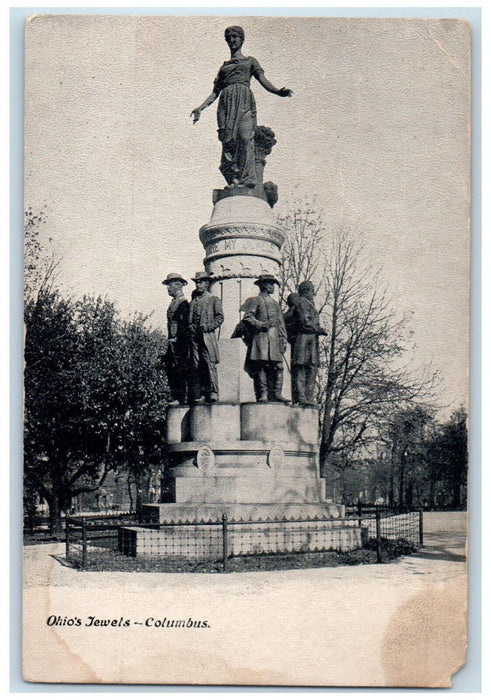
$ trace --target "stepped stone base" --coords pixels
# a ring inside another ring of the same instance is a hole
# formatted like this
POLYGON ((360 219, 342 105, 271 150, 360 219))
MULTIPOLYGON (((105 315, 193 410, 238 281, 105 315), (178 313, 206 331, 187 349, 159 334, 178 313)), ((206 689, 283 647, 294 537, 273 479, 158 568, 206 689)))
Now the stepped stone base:
POLYGON ((325 503, 312 503, 308 504, 298 503, 235 503, 231 504, 219 503, 198 503, 169 503, 149 504, 143 505, 143 520, 148 523, 171 523, 197 521, 219 521, 225 513, 229 520, 263 520, 324 518, 343 519, 345 515, 345 507, 341 505, 325 503))
POLYGON ((167 424, 168 449, 172 462, 165 475, 168 503, 143 505, 143 520, 148 526, 121 528, 119 549, 126 554, 139 557, 178 556, 198 559, 223 557, 222 517, 227 519, 227 550, 230 555, 327 550, 349 551, 361 546, 361 531, 356 521, 346 520, 343 506, 325 502, 325 480, 320 477, 318 458, 318 409, 314 407, 294 407, 280 403, 231 403, 169 408, 167 424))
POLYGON ((259 505, 242 504, 234 506, 181 506, 160 504, 161 506, 145 506, 146 513, 160 523, 176 523, 153 528, 143 527, 130 527, 121 529, 119 546, 122 553, 136 557, 178 556, 194 559, 217 559, 223 556, 223 530, 221 525, 222 515, 227 513, 227 556, 249 555, 259 553, 309 552, 331 550, 347 552, 360 547, 362 543, 362 532, 355 521, 348 521, 338 517, 327 519, 329 511, 333 516, 336 507, 305 506, 292 504, 283 508, 273 505, 259 505), (195 519, 206 521, 201 525, 194 524, 195 519), (250 517, 261 522, 246 522, 250 517), (190 525, 186 524, 185 514, 189 517, 190 525), (304 518, 301 522, 287 518, 304 518))

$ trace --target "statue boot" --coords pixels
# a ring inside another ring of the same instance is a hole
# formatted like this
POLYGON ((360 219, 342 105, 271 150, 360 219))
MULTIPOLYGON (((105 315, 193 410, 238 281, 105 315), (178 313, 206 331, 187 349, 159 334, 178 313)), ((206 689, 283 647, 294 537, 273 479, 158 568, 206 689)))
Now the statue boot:
POLYGON ((311 406, 319 406, 315 400, 315 385, 318 367, 315 365, 308 365, 305 369, 305 404, 311 406))
POLYGON ((306 376, 305 367, 301 365, 295 366, 294 377, 295 390, 294 392, 296 400, 295 402, 299 405, 307 405, 306 390, 306 376))
POLYGON ((263 367, 259 367, 255 373, 253 378, 254 384, 254 389, 257 402, 262 403, 266 403, 268 400, 268 385, 266 372, 263 367))
POLYGON ((288 399, 282 396, 283 380, 283 374, 284 374, 283 370, 278 370, 274 378, 274 402, 289 403, 288 399))

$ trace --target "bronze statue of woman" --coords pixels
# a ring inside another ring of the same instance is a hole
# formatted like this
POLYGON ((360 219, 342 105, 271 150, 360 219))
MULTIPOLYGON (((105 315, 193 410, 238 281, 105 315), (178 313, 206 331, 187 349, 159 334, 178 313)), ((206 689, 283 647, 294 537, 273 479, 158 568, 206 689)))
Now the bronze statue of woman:
POLYGON ((222 144, 222 153, 220 169, 230 187, 244 186, 253 188, 257 182, 255 167, 254 134, 257 126, 255 99, 250 89, 250 80, 253 75, 267 91, 282 97, 292 96, 292 91, 286 88, 277 89, 267 80, 259 63, 255 58, 244 56, 241 51, 245 36, 244 30, 238 26, 230 26, 225 31, 225 38, 230 50, 231 58, 222 65, 214 82, 213 91, 205 101, 191 112, 194 124, 198 121, 202 111, 220 97, 217 112, 218 136, 222 144))

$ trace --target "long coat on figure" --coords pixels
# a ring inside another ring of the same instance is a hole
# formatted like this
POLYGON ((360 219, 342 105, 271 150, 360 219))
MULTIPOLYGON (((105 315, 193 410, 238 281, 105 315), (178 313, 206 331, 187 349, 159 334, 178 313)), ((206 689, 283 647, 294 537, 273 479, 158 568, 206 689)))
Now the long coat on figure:
POLYGON ((313 294, 313 284, 307 281, 301 284, 299 288, 303 293, 290 295, 287 301, 289 309, 285 316, 285 321, 292 350, 291 360, 292 370, 292 396, 294 403, 299 403, 305 405, 316 405, 314 398, 316 377, 319 364, 319 335, 326 335, 326 331, 320 326, 319 315, 312 300, 303 295, 309 291, 313 294))
POLYGON ((218 342, 214 332, 223 323, 224 317, 220 299, 205 290, 201 295, 195 295, 190 304, 189 313, 189 323, 191 354, 191 364, 193 372, 192 387, 192 400, 196 400, 202 396, 214 400, 218 400, 218 378, 216 366, 219 360, 218 342))
MULTIPOLYGON (((244 313, 243 322, 245 329, 244 338, 248 346, 245 363, 245 371, 253 378, 256 400, 260 402, 269 401, 285 401, 281 395, 281 390, 283 382, 283 354, 286 348, 287 335, 281 307, 268 292, 262 290, 258 296, 247 299, 242 307, 244 313)), ((263 275, 262 278, 269 278, 269 275, 263 275)))
POLYGON ((189 301, 182 295, 173 299, 167 310, 167 323, 169 343, 165 359, 168 380, 172 396, 182 404, 186 401, 189 366, 188 330, 189 316, 189 301))
POLYGON ((247 299, 241 308, 244 312, 243 321, 251 328, 250 339, 246 356, 245 369, 251 377, 255 367, 252 363, 258 361, 283 363, 283 356, 287 335, 281 307, 271 296, 262 293, 257 296, 247 299), (274 325, 266 330, 261 330, 262 325, 268 321, 272 321, 274 325))

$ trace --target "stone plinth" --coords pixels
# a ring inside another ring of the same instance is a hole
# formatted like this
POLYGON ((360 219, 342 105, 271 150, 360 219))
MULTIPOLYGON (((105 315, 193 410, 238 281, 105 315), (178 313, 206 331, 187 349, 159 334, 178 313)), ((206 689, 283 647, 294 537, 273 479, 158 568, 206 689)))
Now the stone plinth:
POLYGON ((345 518, 345 506, 320 502, 309 504, 286 503, 272 504, 258 503, 260 504, 242 503, 238 504, 194 503, 185 503, 181 504, 173 503, 145 504, 143 508, 143 518, 146 523, 170 523, 200 521, 220 521, 224 514, 231 520, 260 520, 333 518, 337 520, 345 518))
POLYGON ((309 407, 293 407, 279 403, 261 404, 220 404, 194 406, 187 409, 181 407, 169 409, 168 430, 169 453, 172 458, 172 465, 166 472, 172 500, 177 503, 207 503, 224 504, 251 503, 274 504, 297 503, 310 504, 323 502, 325 491, 324 480, 320 478, 318 462, 318 409, 309 407))
POLYGON ((171 408, 168 413, 170 419, 167 437, 170 445, 188 442, 196 442, 200 443, 212 441, 217 435, 224 435, 226 439, 232 441, 240 439, 240 408, 237 404, 219 403, 190 406, 183 411, 183 407, 171 408), (177 414, 177 419, 172 415, 175 410, 177 414), (180 428, 176 424, 180 422, 180 428))
POLYGON ((306 444, 313 446, 317 449, 319 426, 319 409, 315 407, 300 406, 296 407, 274 403, 261 404, 255 403, 245 403, 240 406, 240 432, 242 440, 248 440, 255 439, 267 441, 290 442, 296 443, 299 447, 306 444))
MULTIPOLYGON (((362 531, 353 522, 341 520, 325 521, 241 523, 231 521, 227 526, 227 552, 229 556, 248 555, 267 552, 311 552, 323 550, 349 551, 361 546, 362 531)), ((223 537, 221 527, 217 525, 191 525, 167 526, 157 529, 138 527, 125 528, 120 536, 120 550, 125 554, 141 558, 150 557, 184 556, 191 559, 217 559, 223 556, 223 537)))
POLYGON ((173 465, 166 470, 169 503, 143 505, 143 519, 147 527, 123 528, 120 535, 120 550, 126 554, 140 557, 181 556, 200 559, 221 557, 223 549, 222 517, 226 514, 228 521, 228 551, 230 555, 251 554, 258 552, 285 552, 327 550, 349 551, 361 545, 361 530, 355 521, 345 519, 344 507, 326 502, 324 481, 319 474, 318 451, 318 409, 311 407, 293 407, 279 403, 261 404, 219 404, 169 408, 168 421, 168 449, 173 465))
POLYGON ((253 382, 243 369, 247 349, 243 341, 239 338, 225 338, 221 333, 219 343, 220 362, 218 366, 218 376, 220 396, 220 401, 231 403, 239 404, 243 401, 254 401, 254 395, 253 382))

